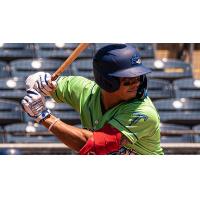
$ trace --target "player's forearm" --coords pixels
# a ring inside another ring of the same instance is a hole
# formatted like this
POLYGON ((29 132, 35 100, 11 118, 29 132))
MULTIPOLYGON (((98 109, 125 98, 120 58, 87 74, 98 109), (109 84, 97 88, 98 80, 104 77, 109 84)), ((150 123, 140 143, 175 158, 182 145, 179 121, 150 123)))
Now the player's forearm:
MULTIPOLYGON (((71 126, 59 120, 52 126, 51 131, 55 136, 56 136, 65 144, 70 148, 76 151, 79 151, 85 144, 89 137, 90 138, 93 134, 93 133, 84 129, 76 128, 78 127, 71 126)), ((55 116, 51 115, 47 118, 41 123, 47 128, 48 128, 52 125, 51 124, 55 122, 56 118, 55 116)))

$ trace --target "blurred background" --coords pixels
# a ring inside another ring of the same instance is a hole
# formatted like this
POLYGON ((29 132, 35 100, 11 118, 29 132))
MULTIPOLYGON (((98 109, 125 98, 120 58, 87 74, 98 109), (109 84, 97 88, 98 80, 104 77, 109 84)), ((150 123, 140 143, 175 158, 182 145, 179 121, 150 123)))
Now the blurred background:
MULTIPOLYGON (((148 94, 153 101, 160 115, 161 121, 161 143, 164 150, 165 154, 200 154, 200 43, 159 43, 155 44, 149 43, 128 43, 137 47, 143 59, 143 63, 154 71, 148 77, 149 81, 148 88, 148 94)), ((76 154, 61 143, 44 127, 35 123, 30 117, 21 110, 20 101, 25 95, 25 79, 31 74, 35 72, 42 71, 53 73, 73 51, 77 47, 78 43, 1 43, 0 46, 0 155, 39 154, 76 154)), ((72 63, 69 69, 64 72, 64 75, 80 75, 93 80, 92 63, 92 58, 96 51, 109 43, 91 43, 89 47, 72 63)), ((46 101, 46 106, 51 109, 52 113, 65 122, 69 124, 81 127, 79 114, 70 107, 65 104, 57 104, 50 98, 46 101)))

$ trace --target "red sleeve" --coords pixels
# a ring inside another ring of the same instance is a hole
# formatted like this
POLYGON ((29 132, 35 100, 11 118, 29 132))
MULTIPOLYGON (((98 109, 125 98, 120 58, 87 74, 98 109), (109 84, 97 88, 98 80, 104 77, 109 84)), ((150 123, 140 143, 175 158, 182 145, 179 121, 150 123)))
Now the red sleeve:
POLYGON ((121 141, 121 132, 117 129, 108 124, 106 124, 103 128, 94 132, 93 131, 93 135, 87 142, 80 151, 79 154, 84 155, 89 154, 104 155, 109 154, 113 152, 119 151, 119 150, 121 147, 120 143, 121 141))

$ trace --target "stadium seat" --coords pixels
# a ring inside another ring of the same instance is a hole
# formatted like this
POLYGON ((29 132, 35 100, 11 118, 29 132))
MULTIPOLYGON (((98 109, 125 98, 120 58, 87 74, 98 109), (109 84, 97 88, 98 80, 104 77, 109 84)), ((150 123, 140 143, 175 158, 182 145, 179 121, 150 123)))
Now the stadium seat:
POLYGON ((47 128, 39 124, 30 122, 28 123, 19 123, 8 125, 4 127, 6 135, 6 143, 50 143, 55 143, 60 142, 52 133, 48 132, 47 128))
POLYGON ((85 77, 92 80, 94 79, 93 70, 93 66, 92 59, 88 58, 89 59, 80 59, 73 62, 71 67, 72 73, 72 75, 81 76, 85 77))
POLYGON ((195 126, 194 125, 193 130, 198 131, 200 131, 200 124, 195 126))
MULTIPOLYGON (((50 109, 53 115, 54 115, 58 118, 59 118, 64 122, 73 125, 80 124, 80 117, 79 113, 75 111, 72 107, 64 103, 57 103, 53 100, 52 99, 48 99, 46 102, 46 107, 50 109)), ((25 118, 25 122, 30 122, 34 120, 25 113, 24 114, 25 118)))
POLYGON ((139 51, 140 54, 143 59, 148 58, 153 58, 155 57, 154 48, 152 43, 127 43, 130 45, 136 47, 139 51))
MULTIPOLYGON (((65 60, 70 56, 73 51, 73 49, 77 47, 79 45, 75 43, 65 43, 61 44, 51 43, 49 44, 39 44, 37 50, 36 48, 36 53, 38 58, 43 58, 60 59, 65 60)), ((92 58, 94 54, 94 51, 95 49, 93 44, 90 44, 88 48, 87 48, 79 55, 79 59, 82 58, 92 58)))
POLYGON ((107 45, 111 44, 113 43, 95 43, 95 52, 96 52, 103 47, 107 45))
POLYGON ((152 100, 163 99, 171 98, 172 96, 172 87, 169 81, 156 79, 149 79, 148 82, 148 95, 152 100))
POLYGON ((190 127, 182 125, 170 124, 162 123, 160 124, 161 134, 161 142, 164 143, 168 143, 173 142, 171 143, 188 142, 194 142, 194 135, 189 131, 191 131, 190 127))
POLYGON ((26 58, 31 58, 35 56, 34 50, 29 43, 1 43, 0 46, 0 59, 7 61, 10 61, 15 59, 26 58))
POLYGON ((0 43, 0 49, 25 49, 30 47, 30 43, 0 43))
POLYGON ((191 126, 198 124, 200 120, 200 101, 198 100, 186 99, 182 98, 180 99, 166 99, 158 100, 154 101, 154 104, 158 111, 160 116, 161 122, 171 123, 175 124, 179 124, 191 126))
POLYGON ((39 136, 42 135, 53 135, 49 132, 48 132, 47 128, 40 124, 32 122, 28 122, 30 123, 16 123, 4 126, 5 133, 9 133, 16 136, 31 135, 39 136))
POLYGON ((78 43, 37 43, 35 44, 38 49, 49 50, 53 50, 58 49, 56 50, 61 49, 75 49, 78 45, 78 43))
POLYGON ((0 78, 4 77, 8 77, 12 76, 10 75, 10 71, 9 67, 8 67, 6 62, 0 61, 0 78))
POLYGON ((34 54, 33 51, 29 49, 30 50, 6 50, 0 49, 0 59, 7 61, 10 61, 16 59, 31 58, 35 55, 34 54))
POLYGON ((4 125, 13 123, 22 122, 23 120, 22 112, 20 104, 14 101, 12 101, 0 99, 0 125, 4 125))
MULTIPOLYGON (((31 74, 35 73, 39 71, 43 71, 51 73, 51 74, 54 73, 63 62, 60 60, 41 59, 20 59, 18 60, 13 61, 10 63, 11 69, 11 73, 13 77, 17 77, 24 78, 24 79, 31 74)), ((69 75, 71 74, 70 69, 68 69, 64 71, 63 75, 69 75)))
POLYGON ((0 81, 0 98, 3 99, 7 99, 14 100, 20 102, 23 97, 25 96, 26 92, 25 87, 25 83, 23 79, 18 78, 14 77, 16 78, 1 78, 0 81))
MULTIPOLYGON (((68 49, 70 49, 74 50, 79 44, 80 43, 35 43, 35 45, 37 49, 50 50, 68 49)), ((90 43, 88 47, 88 49, 94 49, 95 45, 92 43, 90 43)))
POLYGON ((197 80, 190 78, 186 79, 183 79, 177 80, 173 82, 175 95, 176 98, 187 98, 200 99, 200 80, 197 80))
POLYGON ((195 142, 196 142, 200 143, 200 124, 197 125, 192 128, 195 133, 196 133, 194 137, 195 142))
POLYGON ((0 127, 0 143, 3 143, 5 140, 5 135, 4 131, 2 127, 0 127))
POLYGON ((78 153, 71 150, 71 149, 64 144, 62 143, 21 143, 6 143, 4 144, 0 144, 0 155, 14 155, 18 154, 25 155, 64 155, 73 155, 78 153))
POLYGON ((179 143, 161 143, 161 147, 163 148, 165 154, 170 155, 178 155, 176 154, 181 155, 199 155, 200 153, 200 143, 181 143, 177 142, 179 143))
POLYGON ((152 74, 151 72, 148 76, 152 78, 165 79, 171 81, 178 79, 185 78, 191 78, 192 76, 192 69, 190 65, 190 64, 184 62, 179 60, 173 59, 164 59, 160 60, 148 59, 143 59, 143 64, 147 67, 151 68, 152 70, 152 74))
POLYGON ((60 142, 56 137, 52 135, 53 136, 34 136, 30 135, 24 136, 15 136, 10 134, 6 134, 6 142, 9 143, 58 143, 60 142))
POLYGON ((22 155, 22 153, 19 149, 13 148, 0 148, 0 155, 22 155))
POLYGON ((47 101, 46 105, 51 109, 52 113, 53 114, 57 117, 61 119, 63 121, 67 123, 72 125, 79 124, 80 124, 80 114, 73 109, 72 107, 67 105, 68 104, 60 103, 55 103, 53 106, 52 101, 47 101))

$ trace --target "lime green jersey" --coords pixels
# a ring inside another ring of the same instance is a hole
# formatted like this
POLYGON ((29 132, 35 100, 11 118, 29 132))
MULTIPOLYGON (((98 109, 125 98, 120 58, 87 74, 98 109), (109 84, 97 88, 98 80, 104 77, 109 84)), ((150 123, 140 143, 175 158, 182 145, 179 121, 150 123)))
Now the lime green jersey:
POLYGON ((101 102, 101 90, 95 82, 79 76, 69 76, 65 77, 61 77, 57 82, 57 86, 56 90, 52 96, 56 102, 62 102, 71 105, 74 109, 80 113, 81 121, 83 128, 94 131, 102 128, 107 123, 118 129, 128 140, 123 144, 125 148, 133 151, 138 154, 163 154, 162 148, 160 146, 160 121, 159 116, 154 106, 149 97, 140 100, 134 99, 127 101, 123 102, 108 110, 104 113, 102 113, 101 102))

